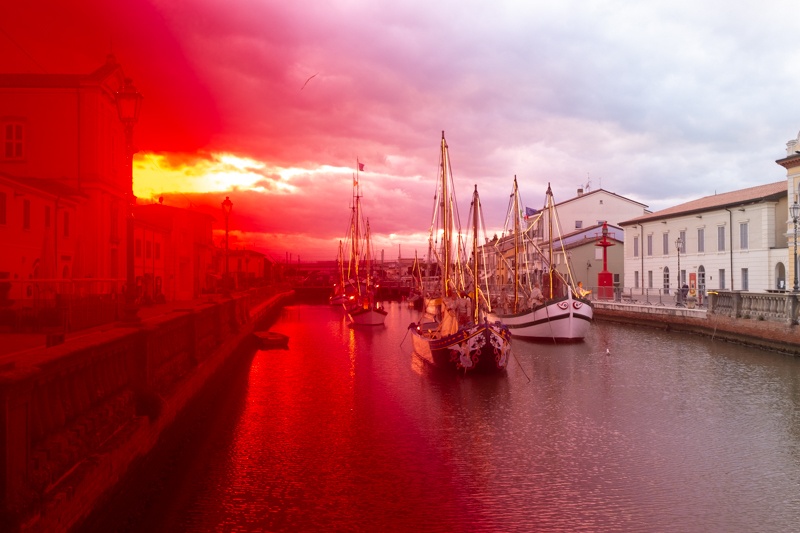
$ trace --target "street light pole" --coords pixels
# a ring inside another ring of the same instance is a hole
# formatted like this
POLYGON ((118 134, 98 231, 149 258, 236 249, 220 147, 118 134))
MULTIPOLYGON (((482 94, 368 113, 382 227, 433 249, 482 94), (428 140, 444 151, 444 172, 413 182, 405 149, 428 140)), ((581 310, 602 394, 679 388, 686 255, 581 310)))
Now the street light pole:
POLYGON ((134 229, 134 208, 136 200, 133 190, 133 155, 135 151, 133 145, 133 130, 139 116, 143 96, 135 87, 130 79, 125 79, 124 84, 116 93, 115 97, 119 118, 125 129, 125 146, 126 170, 130 179, 130 188, 127 192, 126 235, 126 281, 125 302, 123 318, 124 322, 134 324, 140 322, 136 300, 137 293, 135 279, 134 254, 135 250, 134 243, 135 234, 134 229))
POLYGON ((793 293, 798 293, 800 289, 798 285, 798 272, 797 249, 797 228, 798 218, 800 218, 800 205, 796 200, 790 208, 792 218, 794 226, 794 251, 793 255, 794 261, 793 260, 794 266, 793 270, 794 276, 793 293))
POLYGON ((233 205, 230 199, 226 195, 226 199, 221 203, 225 218, 225 264, 223 286, 223 294, 227 296, 230 292, 229 265, 229 218, 233 205))
POLYGON ((679 236, 676 241, 677 255, 678 266, 677 279, 678 280, 677 287, 677 307, 683 307, 683 297, 681 279, 680 259, 680 255, 683 242, 679 236))

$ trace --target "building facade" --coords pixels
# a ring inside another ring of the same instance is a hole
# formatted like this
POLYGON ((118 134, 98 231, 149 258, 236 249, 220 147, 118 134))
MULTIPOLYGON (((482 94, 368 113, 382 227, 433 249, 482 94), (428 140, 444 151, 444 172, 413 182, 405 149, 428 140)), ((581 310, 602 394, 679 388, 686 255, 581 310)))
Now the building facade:
POLYGON ((211 217, 164 206, 161 216, 148 217, 149 206, 134 206, 131 201, 132 180, 127 152, 126 133, 117 108, 117 94, 127 81, 122 68, 111 55, 101 67, 88 74, 0 74, 0 247, 0 298, 5 298, 5 305, 29 305, 38 298, 51 298, 56 294, 111 294, 120 296, 127 277, 127 249, 126 222, 133 210, 135 230, 134 262, 138 298, 177 300, 196 298, 208 285, 206 281, 212 264, 211 217))
POLYGON ((787 243, 786 222, 788 215, 786 183, 782 181, 702 198, 620 223, 625 231, 624 254, 624 286, 644 294, 654 290, 663 294, 672 294, 685 283, 703 294, 710 290, 777 291, 787 289, 786 251, 787 243))

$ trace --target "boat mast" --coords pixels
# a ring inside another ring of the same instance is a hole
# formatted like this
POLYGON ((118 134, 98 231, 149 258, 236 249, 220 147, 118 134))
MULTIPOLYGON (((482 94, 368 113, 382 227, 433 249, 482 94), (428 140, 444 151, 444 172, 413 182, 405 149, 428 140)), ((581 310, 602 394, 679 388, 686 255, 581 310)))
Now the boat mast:
POLYGON ((449 204, 449 197, 447 179, 447 169, 449 165, 448 156, 448 149, 444 134, 442 130, 441 151, 441 160, 442 170, 441 174, 442 180, 442 193, 440 201, 443 227, 443 262, 441 276, 442 274, 442 296, 448 296, 448 290, 450 271, 451 235, 449 204))
POLYGON ((518 190, 517 178, 515 174, 513 186, 514 201, 513 210, 514 216, 514 308, 513 312, 516 313, 518 310, 518 302, 519 296, 518 292, 519 280, 518 274, 519 266, 519 213, 518 190))
POLYGON ((548 216, 549 262, 548 268, 549 284, 549 298, 554 298, 553 283, 553 218, 554 213, 553 208, 553 201, 550 183, 548 183, 548 188, 546 192, 546 205, 548 212, 548 216))
POLYGON ((367 218, 366 222, 365 235, 365 257, 366 279, 366 290, 369 292, 371 289, 372 282, 371 277, 371 258, 372 250, 371 252, 370 229, 369 221, 367 218))
POLYGON ((476 325, 479 321, 479 307, 478 303, 479 291, 478 282, 479 284, 478 267, 478 224, 479 198, 477 189, 477 185, 475 185, 472 204, 473 212, 473 245, 472 249, 473 259, 473 283, 474 287, 473 292, 473 320, 476 325))

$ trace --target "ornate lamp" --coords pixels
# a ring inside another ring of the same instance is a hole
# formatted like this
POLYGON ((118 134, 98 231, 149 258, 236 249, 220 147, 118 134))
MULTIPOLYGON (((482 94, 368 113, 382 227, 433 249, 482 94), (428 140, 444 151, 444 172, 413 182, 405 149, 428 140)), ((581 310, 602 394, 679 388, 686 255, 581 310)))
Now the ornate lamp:
POLYGON ((225 264, 223 286, 223 294, 228 295, 230 291, 229 266, 229 260, 228 256, 229 252, 229 218, 233 204, 227 195, 226 198, 221 204, 225 218, 225 264))

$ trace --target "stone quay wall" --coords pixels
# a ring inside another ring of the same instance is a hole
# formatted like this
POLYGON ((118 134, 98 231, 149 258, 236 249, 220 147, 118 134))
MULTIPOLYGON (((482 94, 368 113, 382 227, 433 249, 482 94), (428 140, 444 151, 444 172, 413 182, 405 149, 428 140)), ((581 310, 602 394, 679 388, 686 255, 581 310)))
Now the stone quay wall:
POLYGON ((709 294, 708 309, 690 309, 682 307, 640 305, 598 300, 594 302, 596 319, 694 333, 789 354, 800 357, 800 329, 798 325, 799 295, 791 293, 754 293, 735 291, 721 291, 709 294))
POLYGON ((0 368, 0 531, 67 531, 88 516, 102 496, 118 482, 133 462, 153 449, 160 435, 221 366, 245 346, 258 324, 273 319, 294 293, 252 290, 217 301, 212 301, 149 320, 136 327, 119 327, 86 335, 61 345, 30 352, 0 368))

